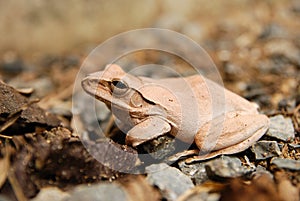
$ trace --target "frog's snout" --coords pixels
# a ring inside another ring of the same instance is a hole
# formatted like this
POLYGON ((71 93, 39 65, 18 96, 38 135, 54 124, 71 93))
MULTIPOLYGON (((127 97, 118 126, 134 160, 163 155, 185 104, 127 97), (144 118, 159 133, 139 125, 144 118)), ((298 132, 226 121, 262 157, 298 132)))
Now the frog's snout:
POLYGON ((87 80, 92 81, 99 81, 99 80, 102 76, 103 73, 101 72, 96 72, 94 73, 89 74, 82 80, 85 81, 87 80))

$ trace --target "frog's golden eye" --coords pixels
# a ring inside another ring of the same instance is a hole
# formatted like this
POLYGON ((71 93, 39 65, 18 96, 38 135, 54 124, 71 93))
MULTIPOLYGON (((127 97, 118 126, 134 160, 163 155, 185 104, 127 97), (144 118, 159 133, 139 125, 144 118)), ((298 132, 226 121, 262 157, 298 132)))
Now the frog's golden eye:
POLYGON ((129 89, 127 84, 124 81, 120 80, 114 80, 111 82, 111 86, 113 94, 118 95, 124 95, 128 90, 129 89))

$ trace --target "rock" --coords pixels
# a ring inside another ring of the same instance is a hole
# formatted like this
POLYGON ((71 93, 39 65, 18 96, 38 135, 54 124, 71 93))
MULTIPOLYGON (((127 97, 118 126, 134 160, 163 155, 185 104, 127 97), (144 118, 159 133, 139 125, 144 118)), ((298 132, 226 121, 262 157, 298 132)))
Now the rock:
POLYGON ((160 190, 163 196, 164 197, 168 200, 175 200, 181 195, 188 190, 193 188, 195 186, 194 185, 189 177, 181 172, 177 169, 173 167, 171 167, 164 163, 159 163, 161 164, 154 164, 147 167, 146 166, 147 179, 150 184, 153 185, 157 186, 160 190))
POLYGON ((252 177, 255 179, 260 177, 264 175, 269 176, 272 180, 273 178, 273 174, 267 170, 266 169, 266 168, 260 165, 258 165, 255 171, 251 176, 252 177))
POLYGON ((141 145, 142 150, 145 151, 155 159, 159 159, 157 160, 163 159, 171 155, 175 150, 175 148, 176 142, 174 137, 166 135, 164 135, 152 140, 146 142, 141 145))
POLYGON ((187 175, 193 180, 196 185, 202 184, 204 182, 208 180, 208 178, 205 167, 205 163, 192 163, 188 164, 183 160, 178 163, 180 169, 183 173, 187 175))
POLYGON ((64 102, 59 105, 56 105, 52 107, 52 108, 48 110, 53 114, 65 117, 69 119, 73 118, 72 117, 72 112, 70 107, 69 105, 71 104, 67 103, 64 102))
POLYGON ((64 67, 77 66, 79 65, 80 61, 80 57, 76 55, 67 55, 67 56, 63 58, 62 62, 64 67))
POLYGON ((264 51, 266 55, 274 59, 282 59, 285 61, 298 65, 300 64, 300 60, 299 58, 300 52, 296 45, 291 41, 283 39, 277 39, 274 39, 267 42, 264 47, 264 51))
POLYGON ((69 197, 63 200, 64 201, 80 201, 84 200, 99 201, 116 200, 121 201, 126 201, 130 199, 122 187, 116 184, 112 183, 99 183, 101 184, 96 184, 91 186, 83 185, 76 187, 69 197))
POLYGON ((0 201, 12 201, 12 200, 3 195, 0 195, 0 201))
POLYGON ((259 34, 259 39, 269 39, 274 38, 285 37, 287 36, 287 32, 286 31, 283 27, 278 24, 272 23, 271 23, 266 26, 264 26, 264 27, 260 35, 259 34))
POLYGON ((12 51, 9 51, 5 53, 4 52, 2 60, 0 63, 0 70, 7 74, 16 75, 20 73, 27 68, 23 61, 16 53, 12 51))
POLYGON ((295 149, 299 149, 300 148, 300 144, 296 144, 290 143, 291 144, 287 144, 292 148, 295 149))
POLYGON ((45 187, 47 188, 42 188, 38 195, 34 198, 30 200, 33 201, 53 201, 53 200, 57 201, 61 201, 68 198, 69 197, 69 193, 61 191, 59 188, 55 187, 45 187))
POLYGON ((289 118, 285 118, 281 115, 276 115, 278 116, 271 117, 270 120, 270 127, 266 135, 283 141, 287 141, 295 138, 294 128, 292 122, 293 121, 289 118))
POLYGON ((252 145, 251 151, 255 154, 255 158, 258 160, 261 160, 269 158, 276 156, 278 156, 281 154, 280 150, 276 141, 259 141, 252 145))
POLYGON ((244 174, 248 173, 248 170, 242 166, 241 161, 237 158, 233 157, 223 156, 223 157, 212 160, 206 163, 205 168, 209 178, 216 180, 220 180, 237 177, 243 176, 244 174))
POLYGON ((246 87, 244 92, 243 95, 245 98, 249 100, 257 103, 261 106, 267 106, 271 105, 270 99, 271 99, 266 90, 261 84, 257 83, 249 83, 246 87))
POLYGON ((108 121, 109 118, 111 113, 104 103, 103 103, 99 101, 94 101, 94 98, 88 95, 82 91, 73 95, 73 99, 78 101, 73 101, 73 113, 80 114, 82 118, 81 118, 84 124, 85 125, 89 125, 87 126, 95 129, 99 129, 99 122, 101 122, 100 127, 104 130, 105 130, 106 124, 102 125, 104 121, 108 121), (87 107, 86 103, 91 104, 95 105, 92 107, 87 107), (96 114, 96 116, 92 115, 90 114, 96 114))
POLYGON ((271 164, 275 165, 276 167, 286 169, 298 171, 300 170, 300 161, 295 160, 291 159, 283 158, 274 158, 271 160, 271 164))

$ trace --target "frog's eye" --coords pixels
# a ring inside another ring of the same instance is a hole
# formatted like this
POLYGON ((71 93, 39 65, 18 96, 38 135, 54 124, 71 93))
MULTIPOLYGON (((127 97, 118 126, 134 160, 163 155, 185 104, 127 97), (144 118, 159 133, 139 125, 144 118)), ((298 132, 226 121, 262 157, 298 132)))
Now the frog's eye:
POLYGON ((127 84, 124 81, 120 80, 113 80, 111 83, 111 87, 113 91, 114 94, 117 95, 124 95, 128 90, 129 89, 127 84))

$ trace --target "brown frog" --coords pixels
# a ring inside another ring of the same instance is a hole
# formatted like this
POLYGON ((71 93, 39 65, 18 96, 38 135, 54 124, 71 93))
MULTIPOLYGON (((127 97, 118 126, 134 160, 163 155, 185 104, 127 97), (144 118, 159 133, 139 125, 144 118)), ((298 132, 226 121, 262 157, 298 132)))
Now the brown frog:
POLYGON ((104 71, 97 72, 87 76, 82 82, 82 86, 85 91, 106 104, 119 122, 119 126, 127 132, 126 140, 126 144, 135 147, 147 141, 168 133, 174 136, 180 140, 187 143, 195 143, 199 149, 198 152, 192 150, 188 150, 180 154, 180 156, 199 152, 200 153, 191 160, 201 160, 210 158, 222 154, 231 154, 243 151, 264 135, 269 127, 269 120, 267 116, 258 113, 256 105, 200 75, 196 75, 180 78, 174 78, 154 79, 136 76, 124 72, 120 66, 113 64, 106 66, 104 71))

